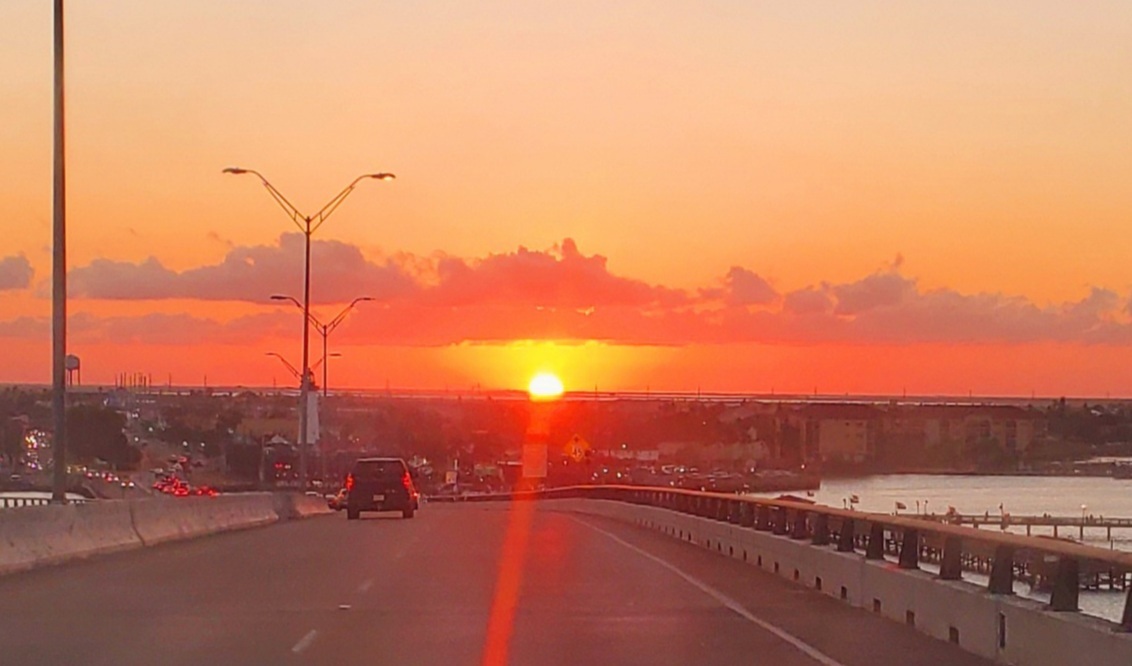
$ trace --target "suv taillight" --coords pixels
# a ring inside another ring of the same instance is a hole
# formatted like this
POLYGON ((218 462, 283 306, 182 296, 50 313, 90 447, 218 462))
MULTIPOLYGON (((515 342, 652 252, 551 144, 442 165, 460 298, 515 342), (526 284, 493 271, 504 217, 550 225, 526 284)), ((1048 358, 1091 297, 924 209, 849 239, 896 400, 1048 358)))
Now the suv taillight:
POLYGON ((350 474, 346 477, 345 486, 348 491, 353 489, 354 484, 355 480, 353 474, 350 474))
POLYGON ((409 473, 405 472, 402 477, 401 481, 406 490, 410 490, 411 492, 412 486, 411 477, 409 473))

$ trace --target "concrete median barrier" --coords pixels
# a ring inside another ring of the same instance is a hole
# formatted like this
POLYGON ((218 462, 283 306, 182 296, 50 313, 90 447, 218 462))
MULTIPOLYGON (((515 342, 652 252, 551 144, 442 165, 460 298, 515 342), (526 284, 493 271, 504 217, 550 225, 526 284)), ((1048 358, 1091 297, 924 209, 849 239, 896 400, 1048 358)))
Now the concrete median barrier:
POLYGON ((124 501, 104 501, 77 505, 52 505, 0 510, 0 575, 81 558, 139 547, 143 544, 132 526, 129 503, 124 501))
POLYGON ((181 498, 158 497, 135 500, 101 500, 83 504, 32 506, 0 510, 0 575, 140 547, 331 513, 322 498, 289 493, 244 493, 229 495, 181 498))
POLYGON ((277 493, 274 497, 276 514, 283 520, 290 520, 334 513, 328 506, 326 499, 318 496, 307 495, 295 493, 277 493))
POLYGON ((212 497, 168 498, 155 498, 131 503, 133 526, 144 545, 149 546, 170 541, 190 538, 232 530, 268 524, 280 520, 272 495, 267 492, 212 497))

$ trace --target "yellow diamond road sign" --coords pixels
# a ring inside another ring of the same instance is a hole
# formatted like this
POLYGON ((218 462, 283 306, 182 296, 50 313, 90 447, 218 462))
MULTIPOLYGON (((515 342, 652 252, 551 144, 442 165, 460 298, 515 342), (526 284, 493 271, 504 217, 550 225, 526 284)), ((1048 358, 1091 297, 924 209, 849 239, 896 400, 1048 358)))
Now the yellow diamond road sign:
POLYGON ((565 447, 566 456, 567 455, 576 461, 581 461, 585 456, 585 454, 591 447, 589 443, 579 435, 575 434, 567 443, 565 447))

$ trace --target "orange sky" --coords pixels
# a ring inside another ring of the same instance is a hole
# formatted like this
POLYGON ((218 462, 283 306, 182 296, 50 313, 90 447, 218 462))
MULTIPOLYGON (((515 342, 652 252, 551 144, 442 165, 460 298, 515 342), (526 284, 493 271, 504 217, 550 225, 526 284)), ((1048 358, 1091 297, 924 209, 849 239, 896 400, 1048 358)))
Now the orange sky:
MULTIPOLYGON (((248 384, 286 380, 265 350, 297 357, 298 321, 251 296, 296 289, 265 273, 226 272, 252 247, 290 267, 279 235, 294 230, 254 180, 220 175, 231 164, 258 168, 303 209, 315 209, 358 173, 388 169, 398 181, 364 184, 316 236, 343 244, 325 250, 323 300, 348 299, 354 280, 344 271, 331 294, 329 264, 357 251, 360 289, 389 292, 342 328, 334 376, 348 386, 522 386, 535 369, 557 370, 572 387, 884 392, 1132 394, 1128 313, 1132 194, 1132 6, 1122 2, 783 3, 585 2, 435 2, 74 0, 68 3, 69 253, 79 288, 70 310, 82 318, 70 344, 97 382, 126 370, 248 384), (243 295, 220 300, 209 280, 243 281, 243 295), (118 261, 114 275, 90 270, 94 260, 118 261), (129 272, 152 256, 167 271, 129 272), (828 304, 815 310, 792 309, 816 294, 828 304), (162 326, 186 339, 158 346, 162 326), (153 287, 148 293, 122 288, 121 279, 153 287)), ((0 246, 0 381, 46 381, 49 369, 44 282, 50 275, 51 10, 47 3, 0 3, 0 208, 5 241, 0 246)))

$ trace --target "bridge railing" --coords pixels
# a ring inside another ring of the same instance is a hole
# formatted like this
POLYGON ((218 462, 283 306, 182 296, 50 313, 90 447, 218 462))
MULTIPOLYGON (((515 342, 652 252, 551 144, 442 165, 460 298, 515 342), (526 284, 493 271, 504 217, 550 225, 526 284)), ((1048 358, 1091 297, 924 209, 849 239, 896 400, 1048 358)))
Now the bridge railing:
POLYGON ((965 569, 973 568, 987 575, 986 589, 990 594, 1013 595, 1015 578, 1024 577, 1050 592, 1049 610, 1078 613, 1081 575, 1105 574, 1111 578, 1119 576, 1127 591, 1120 627, 1132 632, 1132 585, 1126 585, 1132 569, 1132 552, 1114 551, 1046 537, 1031 537, 1005 532, 997 533, 913 517, 853 511, 809 503, 661 487, 606 485, 565 487, 537 491, 465 496, 442 501, 473 502, 509 500, 572 499, 612 500, 656 507, 771 533, 796 540, 808 540, 813 546, 834 548, 841 552, 863 552, 865 559, 881 560, 891 554, 902 569, 920 569, 922 559, 938 563, 940 580, 961 580, 965 569))
MULTIPOLYGON (((42 506, 51 504, 52 500, 47 497, 0 497, 0 509, 33 506, 42 506)), ((68 499, 68 503, 85 503, 87 499, 68 499)))

